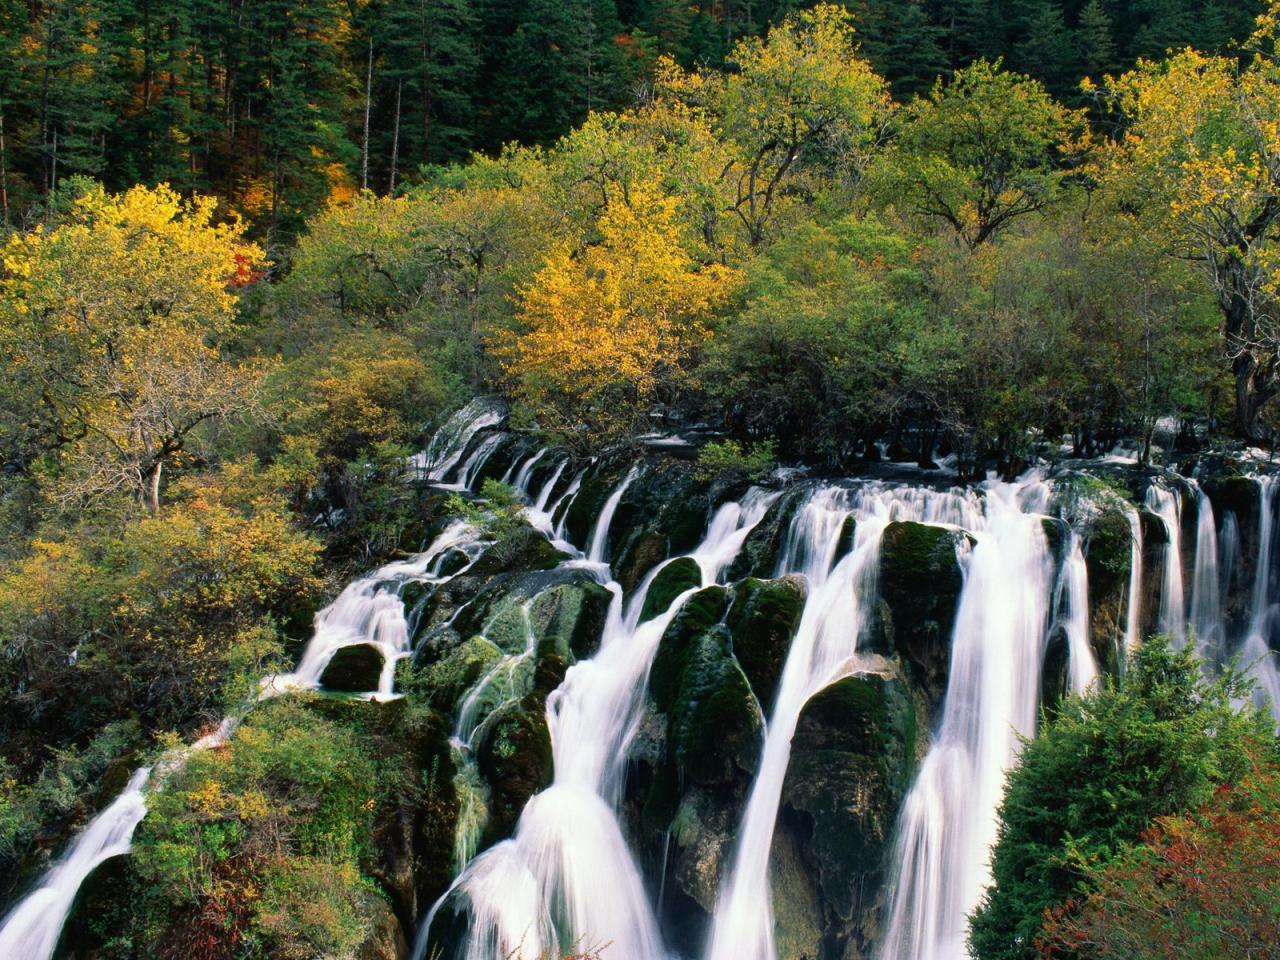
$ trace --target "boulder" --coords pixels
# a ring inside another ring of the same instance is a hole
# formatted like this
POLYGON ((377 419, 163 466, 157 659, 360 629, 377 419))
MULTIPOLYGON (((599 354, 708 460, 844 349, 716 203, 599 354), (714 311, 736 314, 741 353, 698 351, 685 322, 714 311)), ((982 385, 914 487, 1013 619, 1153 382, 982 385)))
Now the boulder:
POLYGON ((320 685, 327 690, 340 692, 361 693, 377 690, 384 663, 382 652, 371 645, 360 643, 339 648, 333 655, 320 678, 320 685))
POLYGON ((642 609, 640 618, 642 622, 651 619, 669 609, 672 603, 680 594, 697 587, 701 584, 701 572, 696 561, 688 557, 680 557, 670 562, 657 573, 649 587, 642 609))
POLYGON ((476 636, 461 643, 442 659, 427 666, 422 670, 420 682, 424 688, 426 701, 435 709, 445 713, 451 713, 461 698, 502 654, 501 650, 489 640, 481 636, 476 636))
POLYGON ((886 661, 881 661, 882 672, 858 674, 841 679, 814 695, 803 710, 797 724, 783 795, 784 808, 795 827, 803 855, 814 865, 824 911, 824 930, 839 937, 849 937, 874 910, 881 888, 886 853, 902 800, 908 790, 915 767, 917 724, 913 698, 886 661))
POLYGON ((803 612, 806 590, 805 580, 800 577, 785 577, 777 580, 747 579, 737 584, 734 590, 734 598, 727 617, 727 624, 732 640, 733 651, 765 715, 769 716, 793 635, 803 612))
POLYGON ((950 657, 950 640, 963 579, 957 551, 968 535, 957 529, 908 521, 894 521, 885 528, 881 543, 879 580, 881 632, 872 632, 869 648, 872 652, 885 653, 896 650, 910 667, 912 677, 925 691, 933 703, 940 702, 946 690, 950 657))
POLYGON ((409 946, 401 923, 387 901, 372 893, 368 898, 369 928, 365 939, 355 952, 355 960, 402 960, 409 955, 409 946))
POLYGON ((550 784, 553 774, 553 756, 545 712, 545 694, 534 692, 517 702, 506 704, 492 714, 476 753, 477 764, 490 789, 489 821, 485 834, 488 843, 511 834, 525 805, 532 796, 550 784))

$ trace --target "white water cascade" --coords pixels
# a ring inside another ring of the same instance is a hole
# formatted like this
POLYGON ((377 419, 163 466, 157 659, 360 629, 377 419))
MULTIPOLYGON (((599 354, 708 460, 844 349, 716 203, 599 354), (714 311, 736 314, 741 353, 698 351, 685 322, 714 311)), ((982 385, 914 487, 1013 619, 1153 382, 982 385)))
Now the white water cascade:
POLYGON ((900 814, 885 934, 877 955, 882 960, 958 960, 966 956, 966 919, 989 883, 989 858, 1006 771, 1016 761, 1019 734, 1030 735, 1034 730, 1048 615, 1052 563, 1038 514, 1047 507, 1049 487, 1034 477, 1015 484, 987 483, 981 518, 969 528, 976 540, 969 557, 953 635, 951 666, 941 725, 900 814))
MULTIPOLYGON (((661 936, 640 875, 617 820, 629 744, 635 736, 643 709, 648 671, 662 634, 696 587, 676 596, 666 611, 641 623, 647 591, 667 562, 650 572, 625 605, 617 582, 606 581, 613 597, 599 650, 593 658, 573 664, 560 687, 548 697, 547 712, 554 762, 553 783, 526 804, 513 836, 486 851, 470 863, 428 915, 420 928, 414 951, 415 960, 426 958, 432 922, 442 905, 453 900, 468 911, 469 928, 463 955, 468 960, 502 960, 517 951, 523 956, 547 956, 575 943, 584 946, 609 942, 609 956, 618 960, 664 960, 661 936)), ((702 587, 714 584, 777 496, 752 489, 741 502, 724 504, 716 513, 701 544, 690 555, 699 566, 702 587)), ((607 500, 593 532, 588 561, 574 561, 607 576, 603 562, 614 512, 639 471, 633 469, 607 500)))
POLYGON ((1130 530, 1131 540, 1130 557, 1131 563, 1123 647, 1120 663, 1124 663, 1126 658, 1136 650, 1141 640, 1142 593, 1143 575, 1143 540, 1140 515, 1135 508, 1127 507, 1126 512, 1130 530))
POLYGON ((1071 692, 1078 695, 1088 692, 1098 678, 1098 668, 1089 637, 1088 575, 1079 535, 1072 530, 1067 557, 1062 574, 1066 614, 1063 626, 1068 642, 1069 656, 1069 680, 1071 692))
POLYGON ((1145 504, 1161 521, 1166 533, 1166 542, 1163 549, 1163 565, 1158 622, 1158 628, 1176 641, 1185 641, 1186 619, 1183 583, 1181 542, 1180 500, 1177 493, 1154 483, 1147 490, 1145 504))
POLYGON ((1219 578, 1218 541, 1213 507, 1208 497, 1196 484, 1197 532, 1190 612, 1190 624, 1195 637, 1197 655, 1212 662, 1225 650, 1223 616, 1219 578))
POLYGON ((1272 715, 1280 721, 1280 654, 1275 653, 1270 645, 1280 607, 1271 596, 1271 573, 1272 555, 1275 548, 1275 525, 1276 492, 1280 485, 1276 476, 1258 476, 1257 481, 1259 488, 1259 514, 1258 555, 1254 579, 1250 621, 1247 634, 1240 652, 1240 662, 1256 682, 1258 695, 1268 698, 1272 715))
POLYGON ((80 886, 94 869, 108 859, 128 852, 134 831, 145 815, 146 805, 143 791, 152 769, 145 767, 135 771, 124 791, 91 821, 63 857, 44 877, 39 887, 27 895, 4 919, 0 929, 0 957, 16 960, 38 960, 52 956, 62 929, 80 886))
POLYGON ((443 531, 424 552, 407 560, 394 562, 350 583, 331 604, 316 615, 314 632, 294 672, 265 677, 261 682, 262 696, 273 696, 287 691, 319 688, 323 672, 339 649, 358 644, 370 645, 382 654, 384 665, 377 690, 369 693, 369 698, 383 700, 393 698, 395 662, 410 654, 410 636, 400 592, 411 582, 441 583, 457 575, 442 576, 439 571, 443 560, 454 551, 463 552, 470 564, 484 547, 471 526, 457 521, 443 531))
POLYGON ((452 415, 433 437, 426 450, 409 458, 410 469, 422 479, 442 483, 460 462, 470 446, 472 440, 482 431, 498 425, 505 419, 505 411, 502 405, 490 398, 476 398, 452 415))
POLYGON ((778 566, 778 575, 802 574, 807 583, 806 603, 783 669, 756 779, 750 794, 730 872, 722 886, 714 914, 708 960, 772 960, 776 956, 769 879, 769 856, 795 728, 805 702, 821 688, 860 669, 856 647, 874 606, 881 534, 894 519, 966 526, 975 514, 973 497, 962 494, 885 487, 875 484, 853 490, 836 487, 817 490, 793 520, 778 566), (836 562, 848 518, 854 519, 853 543, 848 553, 836 562))

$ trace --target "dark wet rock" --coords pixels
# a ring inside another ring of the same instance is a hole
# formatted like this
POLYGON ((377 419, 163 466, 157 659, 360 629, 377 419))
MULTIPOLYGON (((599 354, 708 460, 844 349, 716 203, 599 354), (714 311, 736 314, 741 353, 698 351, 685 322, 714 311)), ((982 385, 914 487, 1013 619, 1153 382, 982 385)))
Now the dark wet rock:
POLYGON ((773 901, 775 941, 778 957, 817 959, 823 955, 824 923, 822 905, 815 874, 806 860, 803 844, 789 824, 783 823, 776 829, 770 852, 770 873, 773 901))
POLYGON ((493 714, 477 751, 477 761, 480 771, 490 788, 490 817, 486 832, 486 842, 510 835, 525 805, 532 796, 550 784, 553 772, 551 743, 545 715, 545 693, 533 693, 519 701, 503 706, 493 714))
POLYGON ((667 746, 670 758, 683 778, 695 783, 729 783, 754 769, 763 719, 748 682, 733 653, 729 631, 718 622, 728 602, 725 589, 712 586, 691 597, 663 635, 651 672, 650 691, 657 709, 668 717, 667 746))
POLYGON ((878 903, 887 850, 897 813, 910 784, 915 767, 917 723, 913 700, 886 660, 881 663, 882 672, 853 675, 838 681, 811 697, 799 718, 783 793, 786 814, 796 828, 801 852, 815 868, 824 914, 823 929, 839 938, 849 937, 878 903))
POLYGON ((478 577, 491 576, 512 570, 531 571, 551 569, 569 557, 558 550, 541 534, 530 527, 521 527, 485 550, 468 571, 470 575, 478 577))
POLYGON ((806 491, 797 488, 781 496, 771 507, 764 518, 748 535, 738 555, 727 569, 726 576, 730 582, 749 577, 765 579, 774 576, 779 556, 788 531, 796 513, 804 503, 806 491))
POLYGON ((384 659, 380 650, 368 644, 355 644, 337 649, 320 677, 320 685, 327 690, 356 693, 376 691, 379 687, 380 676, 384 665, 384 659))
POLYGON ((688 557, 680 557, 669 563, 658 572, 649 587, 641 613, 641 622, 648 620, 668 610, 673 602, 680 594, 697 587, 701 584, 701 572, 696 561, 688 557))
POLYGON ((800 577, 786 577, 774 580, 746 579, 735 586, 733 600, 727 618, 734 653, 766 717, 770 714, 791 641, 803 610, 806 591, 805 581, 800 577))
POLYGON ((669 545, 668 538, 658 532, 649 530, 632 539, 626 551, 614 565, 617 581, 628 594, 635 589, 647 573, 668 557, 669 545))
POLYGON ((950 639, 963 578, 956 551, 968 535, 959 530, 907 521, 894 521, 887 526, 882 537, 879 576, 881 630, 872 632, 870 652, 887 653, 896 650, 908 664, 915 682, 921 685, 933 702, 940 701, 946 689, 950 658, 950 639))
POLYGON ((613 595, 609 590, 592 580, 566 584, 540 592, 530 605, 528 615, 534 634, 538 639, 537 651, 540 657, 554 654, 566 660, 585 659, 593 655, 598 648, 613 595))

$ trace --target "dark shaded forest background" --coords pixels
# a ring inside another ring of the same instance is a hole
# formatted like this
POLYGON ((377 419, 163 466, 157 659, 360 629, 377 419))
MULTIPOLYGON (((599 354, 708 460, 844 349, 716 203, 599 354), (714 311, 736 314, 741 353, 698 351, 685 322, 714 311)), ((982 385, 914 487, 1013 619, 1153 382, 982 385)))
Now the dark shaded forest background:
MULTIPOLYGON (((250 218, 275 251, 327 200, 364 187, 385 194, 429 175, 429 167, 463 161, 473 150, 493 154, 506 143, 549 144, 597 111, 624 107, 640 98, 659 55, 670 54, 684 67, 719 67, 736 40, 760 34, 802 3, 760 0, 223 0, 4 0, 0 18, 0 186, 5 224, 17 225, 60 180, 76 174, 93 176, 111 189, 166 181, 182 192, 212 193, 250 218)), ((1188 45, 1205 52, 1229 52, 1250 30, 1261 5, 1248 0, 852 0, 862 52, 902 101, 929 88, 937 77, 978 58, 1003 58, 1005 67, 1037 77, 1061 102, 1080 106, 1079 82, 1188 45)))

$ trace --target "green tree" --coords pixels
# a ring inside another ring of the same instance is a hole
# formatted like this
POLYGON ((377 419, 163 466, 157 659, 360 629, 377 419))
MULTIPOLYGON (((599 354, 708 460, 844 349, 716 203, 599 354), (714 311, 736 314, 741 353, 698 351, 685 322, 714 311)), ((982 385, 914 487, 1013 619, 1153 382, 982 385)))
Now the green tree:
POLYGON ((1046 209, 1064 197, 1068 164, 1083 128, 1083 116, 1056 103, 1039 81, 1000 69, 1000 64, 981 61, 957 72, 949 84, 938 83, 928 97, 917 100, 904 111, 893 148, 882 159, 882 178, 889 199, 901 200, 918 214, 945 222, 970 250, 988 241, 1018 218, 1046 209))
POLYGON ((1203 679, 1200 665, 1190 653, 1174 651, 1166 638, 1151 638, 1137 651, 1119 682, 1083 699, 1070 699, 1025 747, 1020 764, 1009 776, 992 863, 993 885, 971 919, 970 945, 977 960, 1030 960, 1040 955, 1036 946, 1048 911, 1077 894, 1084 877, 1078 864, 1107 862, 1141 837, 1157 817, 1192 811, 1209 801, 1220 784, 1236 782, 1253 770, 1259 750, 1266 751, 1276 734, 1270 716, 1252 708, 1237 712, 1233 704, 1248 687, 1240 677, 1230 673, 1212 682, 1203 679))

